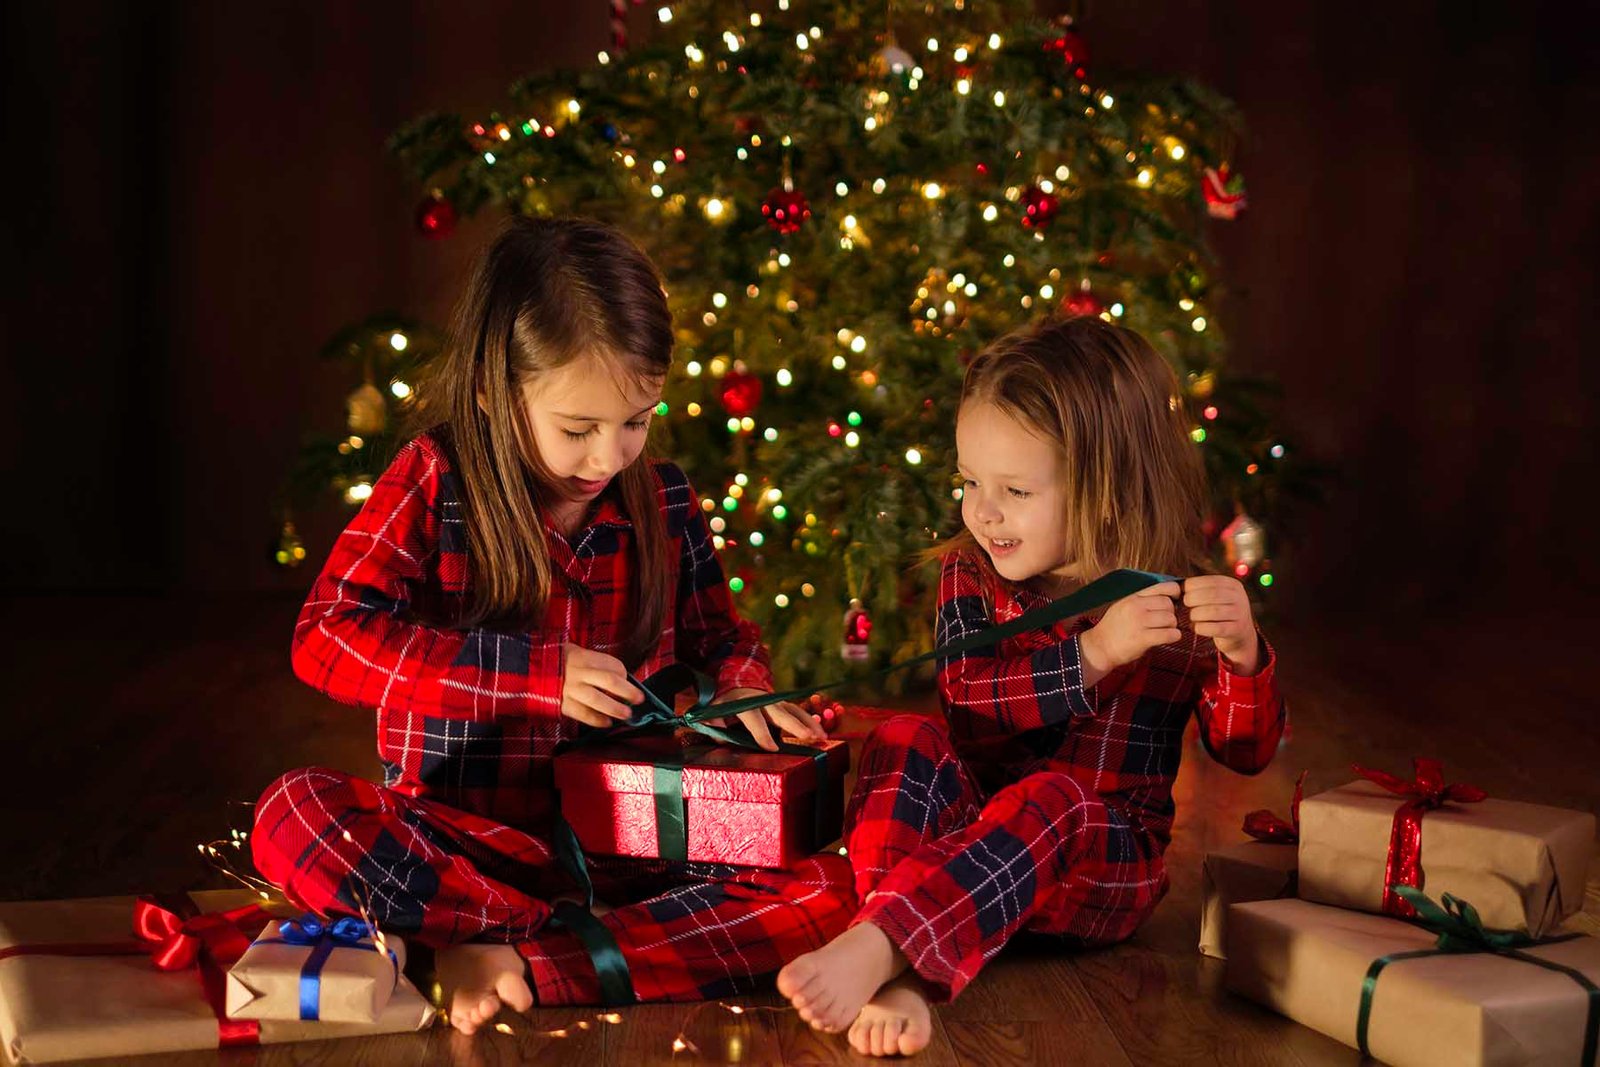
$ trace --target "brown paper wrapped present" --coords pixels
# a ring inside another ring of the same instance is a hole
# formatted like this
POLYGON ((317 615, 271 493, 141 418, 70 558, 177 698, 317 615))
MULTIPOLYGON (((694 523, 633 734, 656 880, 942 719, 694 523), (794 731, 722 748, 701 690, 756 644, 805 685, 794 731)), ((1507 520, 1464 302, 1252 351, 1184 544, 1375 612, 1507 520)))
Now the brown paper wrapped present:
MULTIPOLYGON (((1398 884, 1415 885, 1436 898, 1446 893, 1473 902, 1486 926, 1541 935, 1581 909, 1588 862, 1594 847, 1596 820, 1591 813, 1490 798, 1462 804, 1447 798, 1437 808, 1392 790, 1394 779, 1370 772, 1392 783, 1389 789, 1372 781, 1356 781, 1303 801, 1299 853, 1299 896, 1308 901, 1406 917, 1410 912, 1385 887, 1398 884), (1420 877, 1408 877, 1402 872, 1408 860, 1420 870, 1420 877), (1407 821, 1403 808, 1411 808, 1410 830, 1400 824, 1407 821)), ((1431 761, 1418 760, 1419 780, 1431 761)))
POLYGON ((229 1018, 240 1019, 370 1023, 381 1017, 405 964, 404 945, 398 937, 373 934, 367 924, 353 918, 324 921, 312 915, 270 923, 228 973, 226 1007, 229 1018))
POLYGON ((1294 843, 1274 843, 1262 841, 1246 841, 1206 854, 1203 867, 1202 910, 1199 949, 1203 955, 1225 959, 1225 938, 1227 911, 1229 904, 1276 899, 1295 896, 1297 847, 1294 843))
POLYGON ((1438 952, 1439 935, 1411 922, 1290 899, 1232 905, 1228 916, 1226 987, 1352 1047, 1362 1048, 1363 984, 1377 961, 1391 958, 1372 982, 1363 1051, 1395 1067, 1487 1067, 1501 1064, 1574 1066, 1596 1062, 1585 1050, 1592 1023, 1589 993, 1573 973, 1590 983, 1600 982, 1600 939, 1582 936, 1516 951, 1549 964, 1570 969, 1572 974, 1499 954, 1438 952))
POLYGON ((435 1012, 403 976, 379 1019, 367 1024, 228 1020, 222 1010, 226 971, 266 919, 258 910, 229 921, 223 915, 257 900, 252 892, 228 891, 193 894, 153 909, 130 897, 0 904, 0 1038, 13 1062, 25 1063, 149 1053, 406 1032, 431 1024, 435 1012), (133 936, 135 916, 143 918, 143 939, 133 936))

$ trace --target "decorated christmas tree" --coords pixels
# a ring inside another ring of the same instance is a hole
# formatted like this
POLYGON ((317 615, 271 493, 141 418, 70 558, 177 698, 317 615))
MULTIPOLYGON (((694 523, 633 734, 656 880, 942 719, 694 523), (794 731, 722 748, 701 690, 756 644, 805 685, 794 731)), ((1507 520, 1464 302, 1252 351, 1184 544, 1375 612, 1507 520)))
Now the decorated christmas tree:
MULTIPOLYGON (((459 215, 487 210, 601 217, 633 235, 663 269, 678 330, 677 368, 667 387, 654 446, 683 465, 697 488, 742 610, 763 626, 784 680, 836 676, 845 661, 880 664, 930 646, 932 569, 915 560, 959 524, 952 438, 961 377, 969 356, 1001 333, 1043 315, 1096 314, 1145 334, 1174 364, 1215 494, 1208 528, 1220 560, 1261 592, 1275 580, 1264 542, 1295 472, 1260 408, 1263 387, 1224 375, 1207 229, 1244 209, 1242 181, 1229 169, 1238 123, 1230 103, 1195 83, 1104 74, 1078 26, 1035 18, 1028 3, 946 0, 908 5, 777 0, 769 4, 683 2, 660 7, 648 41, 602 52, 589 69, 533 75, 515 86, 500 111, 482 116, 426 115, 398 133, 392 147, 423 183, 416 224, 424 236, 447 239, 459 215)), ((398 445, 410 373, 438 347, 438 336, 411 323, 375 320, 348 331, 329 347, 359 374, 346 434, 309 447, 292 485, 294 500, 331 486, 357 506, 398 445)), ((303 550, 289 525, 278 558, 289 564, 303 550)))

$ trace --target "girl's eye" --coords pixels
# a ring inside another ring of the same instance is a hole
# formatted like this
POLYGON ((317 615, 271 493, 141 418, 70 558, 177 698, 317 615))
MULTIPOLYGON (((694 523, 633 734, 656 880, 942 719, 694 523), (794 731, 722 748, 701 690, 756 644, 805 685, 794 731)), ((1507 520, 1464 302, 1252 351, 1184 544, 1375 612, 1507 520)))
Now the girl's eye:
POLYGON ((648 425, 648 418, 643 418, 624 423, 627 428, 633 430, 640 430, 645 429, 648 425))
POLYGON ((1008 491, 1013 497, 1020 499, 1026 499, 1034 495, 1030 492, 1015 488, 1009 488, 1008 491))
POLYGON ((597 431, 593 426, 583 432, 577 432, 563 429, 564 434, 570 439, 575 440, 583 440, 593 435, 597 431))
POLYGON ((974 481, 958 473, 953 475, 951 480, 952 488, 963 488, 971 486, 974 487, 978 484, 974 481))

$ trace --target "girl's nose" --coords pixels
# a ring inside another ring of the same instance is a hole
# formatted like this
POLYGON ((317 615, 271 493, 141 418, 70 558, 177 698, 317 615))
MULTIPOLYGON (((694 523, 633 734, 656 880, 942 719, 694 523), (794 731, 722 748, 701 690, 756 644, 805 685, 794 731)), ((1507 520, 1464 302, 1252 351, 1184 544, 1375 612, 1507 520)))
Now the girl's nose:
POLYGON ((1001 516, 998 508, 994 506, 984 494, 979 494, 973 504, 973 516, 981 524, 991 524, 1000 521, 1001 516))

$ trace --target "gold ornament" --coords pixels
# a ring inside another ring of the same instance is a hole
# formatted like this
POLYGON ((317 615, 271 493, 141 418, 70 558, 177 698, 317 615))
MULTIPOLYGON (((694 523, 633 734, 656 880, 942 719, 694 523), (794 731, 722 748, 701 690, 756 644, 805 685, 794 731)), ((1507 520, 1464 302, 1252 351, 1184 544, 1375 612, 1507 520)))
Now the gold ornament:
POLYGON ((274 550, 274 559, 277 564, 286 568, 296 568, 306 557, 305 547, 292 521, 285 520, 274 550))
POLYGON ((387 406, 383 394, 371 381, 367 381, 347 397, 346 403, 348 428, 355 434, 376 435, 384 430, 387 420, 387 406))
POLYGON ((945 270, 936 267, 929 270, 917 288, 916 295, 909 307, 912 317, 913 329, 919 334, 933 336, 946 336, 958 330, 967 320, 971 302, 964 289, 965 277, 959 276, 953 280, 945 270))
POLYGON ((1240 510, 1232 522, 1222 530, 1220 536, 1226 559, 1231 566, 1253 568, 1259 565, 1266 557, 1265 531, 1255 520, 1240 510))

